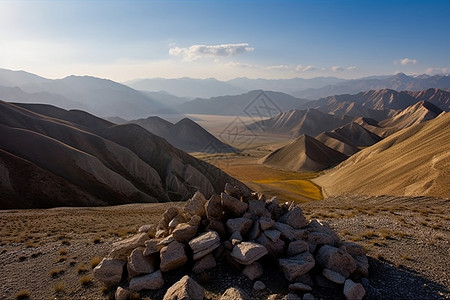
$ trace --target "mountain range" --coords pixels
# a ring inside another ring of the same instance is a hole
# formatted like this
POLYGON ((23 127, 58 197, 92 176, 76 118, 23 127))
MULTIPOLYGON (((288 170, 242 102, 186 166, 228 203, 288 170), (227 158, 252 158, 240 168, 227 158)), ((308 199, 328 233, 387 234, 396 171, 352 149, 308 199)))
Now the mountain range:
POLYGON ((321 99, 307 102, 299 107, 302 109, 313 108, 321 111, 327 113, 343 115, 349 115, 357 117, 365 117, 372 118, 379 121, 393 116, 398 110, 402 110, 420 101, 424 100, 433 104, 443 110, 450 111, 450 92, 434 88, 420 91, 397 91, 388 89, 374 90, 367 91, 352 95, 346 94, 340 95, 336 95, 321 99))
POLYGON ((359 152, 318 178, 314 181, 323 187, 325 194, 329 196, 344 193, 349 193, 363 195, 381 195, 385 194, 407 196, 422 196, 447 197, 450 193, 450 178, 449 174, 450 166, 450 130, 450 113, 443 113, 434 119, 408 127, 359 152))
POLYGON ((446 75, 437 75, 431 76, 427 75, 409 76, 403 73, 399 73, 394 75, 374 76, 356 79, 344 79, 333 77, 319 77, 308 79, 299 78, 285 79, 252 79, 243 77, 233 79, 226 81, 220 81, 212 78, 204 79, 183 78, 175 79, 149 78, 151 79, 137 79, 123 83, 138 90, 155 91, 165 91, 173 95, 181 97, 200 98, 210 98, 219 96, 243 94, 251 90, 268 90, 286 93, 299 98, 313 100, 340 94, 355 94, 363 91, 385 89, 392 89, 397 91, 408 90, 414 91, 435 88, 446 89, 450 87, 450 76, 446 75))
POLYGON ((49 105, 35 104, 13 104, 0 101, 0 180, 1 208, 110 205, 137 202, 159 202, 179 200, 186 200, 198 189, 208 196, 223 189, 226 182, 245 188, 243 184, 212 165, 199 160, 176 148, 163 139, 135 124, 116 125, 85 112, 77 110, 66 110, 49 105))
POLYGON ((152 133, 166 139, 172 145, 187 152, 221 153, 233 153, 238 151, 238 150, 229 145, 222 142, 195 122, 188 118, 184 118, 176 123, 174 124, 161 118, 156 116, 148 117, 149 118, 127 121, 123 120, 117 124, 131 123, 138 124, 152 133))
POLYGON ((319 134, 314 138, 307 135, 327 127, 334 127, 339 120, 345 122, 344 116, 338 116, 324 113, 311 109, 301 111, 295 110, 289 111, 267 120, 253 123, 250 128, 259 126, 264 132, 277 133, 290 132, 292 136, 303 134, 300 138, 296 138, 289 144, 276 150, 260 161, 264 164, 286 170, 295 171, 318 171, 323 170, 343 160, 348 156, 352 156, 363 148, 377 144, 384 138, 402 129, 431 120, 440 116, 444 112, 428 101, 420 101, 400 111, 393 116, 380 122, 370 119, 361 117, 354 119, 349 123, 329 131, 325 131, 319 134))

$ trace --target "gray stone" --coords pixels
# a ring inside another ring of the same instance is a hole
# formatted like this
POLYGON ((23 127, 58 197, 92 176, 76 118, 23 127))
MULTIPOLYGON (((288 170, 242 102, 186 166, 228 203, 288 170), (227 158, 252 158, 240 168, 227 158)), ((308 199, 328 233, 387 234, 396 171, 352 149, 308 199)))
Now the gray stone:
POLYGON ((198 273, 197 274, 210 269, 214 268, 216 265, 216 261, 213 255, 212 254, 208 254, 195 262, 193 267, 192 270, 194 273, 198 273))
POLYGON ((263 246, 259 244, 250 242, 243 242, 233 248, 231 255, 231 257, 239 263, 245 265, 249 265, 256 261, 268 253, 267 249, 263 246))
POLYGON ((361 245, 351 242, 346 242, 342 245, 345 246, 347 253, 348 253, 353 256, 356 256, 365 255, 365 251, 363 247, 361 245))
POLYGON ((192 278, 186 275, 168 289, 163 298, 163 300, 195 300, 199 299, 200 300, 204 298, 204 289, 196 282, 192 278))
POLYGON ((254 280, 262 276, 264 271, 263 268, 262 264, 258 263, 259 262, 255 262, 251 264, 246 266, 243 271, 243 274, 251 280, 254 280))
POLYGON ((256 238, 256 242, 264 246, 270 254, 271 256, 276 258, 284 256, 284 253, 285 243, 283 240, 279 239, 275 241, 273 241, 267 237, 264 233, 261 233, 257 239, 256 238))
POLYGON ((162 239, 161 239, 159 243, 164 246, 165 246, 173 242, 175 239, 173 238, 173 234, 171 234, 166 237, 162 239))
POLYGON ((213 194, 209 200, 207 202, 205 206, 207 218, 209 219, 213 218, 214 219, 221 219, 222 215, 223 215, 224 211, 221 201, 221 197, 215 194, 213 194))
POLYGON ((132 278, 129 283, 129 289, 133 291, 150 290, 156 290, 161 289, 164 285, 164 280, 162 276, 161 270, 157 270, 156 272, 142 276, 132 278))
POLYGON ((248 207, 248 204, 224 193, 221 193, 221 202, 224 209, 227 212, 234 216, 240 217, 241 216, 245 213, 248 207))
POLYGON ((265 230, 269 229, 273 227, 275 223, 275 221, 269 217, 261 217, 259 220, 259 222, 261 230, 265 230))
POLYGON ((325 268, 323 271, 323 276, 329 280, 335 283, 340 284, 344 284, 346 278, 340 274, 332 270, 325 268))
POLYGON ((193 226, 187 223, 181 223, 176 226, 172 233, 174 239, 177 241, 182 243, 186 243, 196 236, 194 235, 196 235, 198 228, 198 226, 193 226))
POLYGON ((113 242, 112 248, 113 248, 108 257, 110 258, 122 260, 127 260, 128 257, 135 248, 142 247, 144 246, 145 241, 149 239, 149 237, 147 233, 139 233, 134 236, 114 243, 113 242))
POLYGON ((287 255, 290 256, 294 256, 301 253, 309 251, 309 246, 307 242, 300 240, 296 240, 298 241, 293 241, 289 243, 287 250, 287 255))
POLYGON ((281 232, 281 235, 287 239, 291 241, 295 239, 295 232, 294 228, 289 225, 279 222, 275 222, 273 228, 281 232))
POLYGON ((164 246, 164 245, 160 243, 162 239, 150 239, 145 242, 145 246, 143 254, 146 256, 156 253, 158 253, 164 246))
POLYGON ((316 258, 318 262, 323 268, 327 268, 340 274, 346 278, 348 278, 352 273, 356 271, 356 263, 352 256, 347 253, 345 247, 338 248, 327 245, 323 245, 319 250, 317 254, 316 258))
POLYGON ((290 293, 286 295, 283 299, 286 300, 302 300, 301 297, 296 294, 292 293, 290 293))
POLYGON ((247 300, 251 298, 245 293, 245 292, 238 288, 233 287, 229 287, 224 293, 219 300, 247 300))
POLYGON ((214 231, 218 233, 221 238, 225 239, 227 235, 226 231, 225 226, 221 221, 213 219, 209 219, 209 224, 206 229, 206 231, 214 231))
POLYGON ((243 240, 243 238, 241 234, 239 233, 241 232, 236 231, 231 235, 230 239, 233 246, 234 246, 242 242, 243 240))
POLYGON ((172 270, 182 266, 187 262, 187 257, 185 253, 184 245, 174 240, 173 242, 166 246, 161 249, 160 254, 161 263, 160 264, 160 268, 162 272, 166 272, 172 270))
POLYGON ((165 228, 167 228, 169 222, 179 214, 180 212, 178 208, 174 206, 172 206, 165 211, 163 215, 163 221, 164 221, 166 225, 165 228))
POLYGON ((253 289, 257 291, 260 291, 265 289, 266 287, 266 285, 261 281, 256 281, 253 286, 253 289))
POLYGON ((281 236, 281 232, 275 229, 268 229, 270 230, 265 230, 264 233, 271 241, 275 242, 279 240, 281 236))
POLYGON ((116 290, 115 295, 115 300, 127 300, 130 296, 130 292, 126 289, 123 288, 119 286, 116 290))
POLYGON ((290 258, 284 258, 278 259, 278 262, 284 275, 285 275, 286 279, 292 282, 297 278, 305 274, 314 267, 315 263, 314 257, 308 252, 303 253, 298 255, 290 258))
POLYGON ((323 232, 310 232, 307 237, 307 241, 311 252, 315 252, 316 248, 321 246, 324 245, 331 245, 331 246, 336 244, 336 242, 335 238, 327 233, 323 232))
POLYGON ((290 209, 286 214, 281 217, 281 221, 291 226, 295 229, 300 229, 306 227, 308 224, 304 216, 301 208, 297 205, 296 205, 290 209))
POLYGON ((302 300, 315 300, 315 297, 310 293, 305 293, 303 296, 302 300))
POLYGON ((200 259, 201 257, 205 256, 210 253, 215 249, 220 246, 220 238, 218 233, 213 231, 211 231, 203 234, 193 239, 189 242, 189 246, 190 246, 193 252, 193 259, 196 260, 200 259))
POLYGON ((200 226, 202 219, 200 216, 196 215, 195 215, 193 216, 192 216, 188 223, 189 225, 194 226, 198 226, 196 227, 200 226))
POLYGON ((126 260, 121 260, 109 258, 105 258, 93 269, 94 277, 103 283, 108 286, 112 286, 120 283, 122 278, 123 271, 126 260))
POLYGON ((248 239, 249 241, 254 240, 259 236, 261 232, 260 228, 259 221, 255 221, 253 224, 252 228, 251 228, 249 233, 248 234, 248 239))
POLYGON ((155 262, 148 256, 144 256, 143 252, 143 248, 136 248, 135 251, 134 249, 128 259, 128 263, 127 266, 128 270, 133 271, 130 273, 136 274, 140 274, 144 273, 146 274, 153 273, 155 270, 155 262))
POLYGON ((206 215, 205 205, 207 201, 204 196, 201 192, 197 191, 192 197, 192 198, 187 201, 184 207, 184 212, 185 212, 191 215, 197 215, 201 217, 205 217, 206 215))
POLYGON ((227 231, 228 229, 229 234, 233 234, 234 232, 238 232, 242 235, 245 235, 250 229, 254 222, 250 219, 244 218, 240 217, 242 218, 238 218, 228 219, 226 223, 227 231))
POLYGON ((360 300, 365 296, 366 292, 362 284, 353 282, 350 278, 345 281, 344 288, 344 295, 346 299, 353 300, 360 300))
POLYGON ((172 232, 174 228, 176 228, 177 225, 184 223, 187 221, 185 217, 180 214, 176 216, 168 223, 169 232, 172 232))
POLYGON ((369 264, 368 259, 366 255, 357 255, 352 257, 354 258, 356 265, 356 273, 362 276, 367 277, 369 276, 369 264))
POLYGON ((271 216, 270 212, 266 209, 265 204, 265 202, 260 200, 250 200, 249 202, 249 206, 248 210, 252 215, 262 217, 271 217, 271 216))
POLYGON ((297 293, 311 292, 313 290, 312 287, 306 284, 297 282, 298 283, 294 283, 290 284, 288 288, 290 292, 297 293))
POLYGON ((154 225, 143 225, 138 229, 138 233, 147 233, 151 231, 156 232, 156 229, 154 225))

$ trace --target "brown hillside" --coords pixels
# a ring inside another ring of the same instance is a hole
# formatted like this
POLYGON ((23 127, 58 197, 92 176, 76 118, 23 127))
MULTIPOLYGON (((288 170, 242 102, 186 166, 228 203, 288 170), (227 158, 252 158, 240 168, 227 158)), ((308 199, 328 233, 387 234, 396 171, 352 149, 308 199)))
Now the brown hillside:
POLYGON ((344 193, 374 195, 398 195, 415 196, 422 195, 440 197, 450 197, 450 154, 448 150, 450 146, 450 113, 444 113, 435 119, 404 129, 388 137, 374 145, 361 151, 315 180, 316 183, 322 186, 326 195, 335 195, 344 193))
POLYGON ((330 148, 313 138, 307 135, 302 135, 302 136, 294 140, 290 144, 278 149, 261 159, 260 163, 285 170, 296 171, 320 171, 330 167, 346 159, 346 155, 330 148))
MULTIPOLYGON (((222 189, 226 182, 243 186, 241 183, 215 167, 199 160, 172 146, 163 139, 136 125, 114 125, 82 111, 65 111, 55 107, 34 105, 30 108, 40 112, 40 114, 6 102, 0 102, 0 129, 1 133, 0 150, 6 152, 6 156, 25 160, 38 176, 55 179, 55 185, 70 185, 69 189, 75 189, 71 197, 63 197, 63 193, 54 193, 60 196, 39 205, 37 207, 80 205, 118 204, 136 202, 150 202, 187 199, 195 190, 202 190, 207 196, 222 189)), ((20 190, 10 184, 9 175, 13 172, 10 168, 19 163, 2 164, 0 189, 10 196, 2 198, 3 205, 22 202, 20 190)), ((20 173, 25 178, 13 177, 16 182, 31 182, 30 176, 34 173, 20 173)), ((38 189, 28 189, 36 192, 28 198, 42 199, 46 195, 38 189)), ((35 202, 31 201, 28 207, 36 207, 35 202)), ((23 203, 14 207, 27 207, 23 203)))

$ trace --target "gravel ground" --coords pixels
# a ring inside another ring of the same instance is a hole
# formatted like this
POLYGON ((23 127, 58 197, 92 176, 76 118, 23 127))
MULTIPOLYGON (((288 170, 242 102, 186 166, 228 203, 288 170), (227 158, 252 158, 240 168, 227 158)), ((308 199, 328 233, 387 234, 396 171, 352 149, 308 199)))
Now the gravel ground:
MULTIPOLYGON (((28 291, 31 299, 107 299, 111 297, 111 291, 104 290, 100 283, 92 279, 92 261, 106 255, 111 248, 111 244, 136 231, 141 225, 157 223, 165 209, 174 204, 137 204, 123 206, 99 208, 67 208, 44 210, 22 210, 0 211, 0 288, 0 299, 16 299, 18 293, 28 291)), ((367 290, 367 299, 450 299, 450 203, 448 199, 397 197, 361 197, 342 196, 302 204, 305 215, 327 221, 343 240, 354 241, 364 246, 369 257, 370 277, 364 283, 367 290)), ((261 280, 269 287, 264 291, 256 293, 251 288, 253 283, 227 264, 219 264, 215 271, 192 276, 206 288, 208 299, 218 299, 225 289, 231 286, 241 286, 253 299, 265 299, 271 294, 287 294, 287 283, 274 265, 267 265, 265 275, 261 280)), ((164 275, 168 286, 191 270, 187 267, 164 275)), ((332 290, 322 289, 314 296, 325 299, 340 299, 332 290)), ((165 290, 144 294, 139 296, 149 299, 161 299, 165 290)))

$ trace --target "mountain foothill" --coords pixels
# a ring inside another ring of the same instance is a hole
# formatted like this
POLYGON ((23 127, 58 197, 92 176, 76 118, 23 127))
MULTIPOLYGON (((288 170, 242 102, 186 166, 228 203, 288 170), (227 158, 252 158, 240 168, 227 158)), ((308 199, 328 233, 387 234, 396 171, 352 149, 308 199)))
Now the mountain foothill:
POLYGON ((321 186, 325 195, 348 193, 374 195, 378 194, 448 196, 449 148, 450 77, 442 75, 430 76, 409 76, 402 74, 348 80, 333 78, 274 80, 239 78, 225 82, 212 79, 206 80, 185 78, 169 80, 161 79, 136 80, 122 84, 109 80, 86 76, 70 76, 63 79, 51 80, 30 73, 0 69, 0 112, 0 188, 2 208, 115 205, 136 202, 161 202, 187 200, 197 189, 207 196, 223 190, 226 183, 245 188, 244 184, 218 168, 189 154, 200 152, 207 154, 246 152, 220 140, 191 118, 189 114, 229 117, 248 117, 248 108, 262 92, 278 113, 242 125, 241 132, 254 135, 257 141, 269 140, 273 137, 281 138, 284 142, 258 158, 257 163, 272 168, 294 172, 322 172, 314 181, 321 186), (161 114, 178 115, 178 120, 172 123, 164 119, 161 114))

